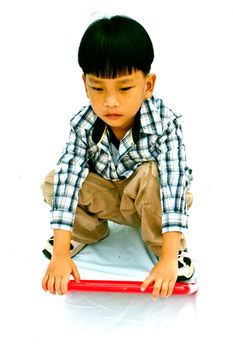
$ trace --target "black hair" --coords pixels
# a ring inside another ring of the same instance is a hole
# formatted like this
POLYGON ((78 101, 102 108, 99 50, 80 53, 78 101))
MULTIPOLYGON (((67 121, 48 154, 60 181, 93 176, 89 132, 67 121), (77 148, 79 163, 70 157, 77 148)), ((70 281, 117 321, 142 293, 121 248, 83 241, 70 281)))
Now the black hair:
POLYGON ((109 18, 104 17, 93 22, 86 30, 81 40, 78 52, 78 62, 85 75, 86 74, 92 74, 99 77, 106 78, 114 78, 120 75, 129 74, 136 70, 141 70, 145 75, 149 74, 154 57, 153 45, 148 34, 142 25, 133 19, 125 16, 114 16, 109 18))

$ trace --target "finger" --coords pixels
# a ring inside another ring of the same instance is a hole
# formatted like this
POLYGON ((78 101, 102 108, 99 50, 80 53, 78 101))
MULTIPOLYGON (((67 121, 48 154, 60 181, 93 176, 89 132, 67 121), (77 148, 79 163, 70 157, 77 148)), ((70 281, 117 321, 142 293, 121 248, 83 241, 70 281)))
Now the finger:
POLYGON ((162 282, 162 280, 160 279, 156 281, 153 288, 152 295, 152 296, 155 301, 158 297, 160 293, 162 282))
POLYGON ((167 297, 171 296, 173 292, 175 286, 175 282, 171 281, 170 281, 168 285, 168 288, 167 297))
POLYGON ((141 286, 140 290, 143 292, 145 291, 150 284, 154 281, 150 276, 150 274, 144 281, 141 286))
POLYGON ((67 276, 63 276, 61 280, 61 294, 65 294, 66 293, 68 289, 69 275, 67 276))
POLYGON ((52 294, 55 294, 55 285, 54 287, 55 282, 55 278, 53 277, 49 277, 47 283, 47 287, 48 291, 52 294))
POLYGON ((48 278, 49 276, 47 274, 43 277, 42 282, 42 287, 44 291, 47 291, 48 290, 47 285, 48 278))
POLYGON ((61 277, 56 277, 55 281, 54 285, 55 283, 55 293, 59 294, 57 295, 62 295, 61 284, 61 277))
POLYGON ((79 283, 80 281, 80 275, 76 266, 77 265, 74 265, 72 271, 72 275, 74 278, 76 283, 79 283))
POLYGON ((165 298, 163 297, 167 297, 168 289, 168 287, 169 281, 163 281, 162 285, 161 286, 160 293, 160 297, 165 298))

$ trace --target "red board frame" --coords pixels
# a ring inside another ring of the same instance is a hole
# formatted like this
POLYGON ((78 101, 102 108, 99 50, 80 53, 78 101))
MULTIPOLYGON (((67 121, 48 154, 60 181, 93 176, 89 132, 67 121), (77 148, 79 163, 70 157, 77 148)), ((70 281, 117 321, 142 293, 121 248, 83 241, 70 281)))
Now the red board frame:
MULTIPOLYGON (((142 284, 142 281, 134 281, 100 280, 82 280, 78 283, 71 279, 68 284, 68 290, 71 291, 94 292, 105 292, 128 293, 138 293, 143 294, 152 292, 153 287, 151 284, 143 293, 140 288, 142 284)), ((198 286, 196 282, 176 282, 173 292, 173 295, 189 295, 194 293, 198 291, 198 286)))

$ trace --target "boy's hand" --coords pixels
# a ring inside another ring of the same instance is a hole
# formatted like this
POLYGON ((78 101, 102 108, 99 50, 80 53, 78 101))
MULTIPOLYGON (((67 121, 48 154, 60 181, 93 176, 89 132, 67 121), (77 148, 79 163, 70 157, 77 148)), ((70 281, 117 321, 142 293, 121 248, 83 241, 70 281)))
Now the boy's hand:
POLYGON ((69 257, 52 257, 47 269, 46 273, 42 281, 42 288, 46 291, 48 290, 52 294, 57 294, 61 295, 67 293, 67 287, 71 274, 77 283, 80 281, 80 276, 77 268, 73 260, 69 257))
POLYGON ((152 295, 153 299, 157 299, 158 296, 163 297, 167 297, 171 296, 172 293, 176 282, 178 271, 178 263, 177 259, 170 260, 161 258, 157 264, 153 267, 149 274, 144 281, 141 287, 141 291, 144 291, 151 283, 154 284, 152 295))

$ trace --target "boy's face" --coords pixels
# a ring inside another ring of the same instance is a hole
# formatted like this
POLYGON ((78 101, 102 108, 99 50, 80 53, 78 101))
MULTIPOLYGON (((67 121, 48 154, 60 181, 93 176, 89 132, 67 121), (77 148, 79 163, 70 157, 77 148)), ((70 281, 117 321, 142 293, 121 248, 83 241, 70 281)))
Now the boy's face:
POLYGON ((144 100, 152 96, 156 77, 152 74, 144 76, 143 72, 138 70, 128 75, 122 75, 113 79, 97 77, 91 74, 83 75, 83 79, 87 95, 89 99, 93 109, 97 116, 113 129, 125 130, 126 131, 132 127, 136 115, 144 100))

